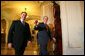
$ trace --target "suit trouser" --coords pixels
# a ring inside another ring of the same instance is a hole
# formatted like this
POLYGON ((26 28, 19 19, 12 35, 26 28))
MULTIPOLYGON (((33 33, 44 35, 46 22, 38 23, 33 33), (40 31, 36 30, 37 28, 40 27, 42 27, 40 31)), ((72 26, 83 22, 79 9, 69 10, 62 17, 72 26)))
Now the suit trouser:
POLYGON ((24 53, 25 47, 21 48, 16 48, 15 51, 15 55, 23 55, 24 53))
POLYGON ((44 44, 40 44, 40 55, 48 55, 47 48, 47 44, 42 45, 44 44))

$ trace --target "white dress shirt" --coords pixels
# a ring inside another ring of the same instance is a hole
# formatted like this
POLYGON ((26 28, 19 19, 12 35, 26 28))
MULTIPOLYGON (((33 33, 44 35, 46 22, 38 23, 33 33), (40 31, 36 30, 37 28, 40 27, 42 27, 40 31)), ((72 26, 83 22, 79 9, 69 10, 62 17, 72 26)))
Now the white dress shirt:
POLYGON ((23 23, 25 21, 22 19, 19 20, 23 23))

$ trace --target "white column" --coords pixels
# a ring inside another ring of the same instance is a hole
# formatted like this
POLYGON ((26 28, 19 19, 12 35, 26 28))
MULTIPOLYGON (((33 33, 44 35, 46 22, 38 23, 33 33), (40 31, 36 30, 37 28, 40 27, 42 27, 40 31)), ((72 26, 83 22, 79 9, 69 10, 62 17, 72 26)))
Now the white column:
POLYGON ((81 13, 80 2, 78 1, 62 1, 61 3, 60 1, 60 6, 61 16, 62 30, 62 39, 63 43, 62 41, 63 45, 63 54, 66 55, 83 55, 84 53, 84 49, 83 42, 82 38, 84 38, 83 34, 84 36, 84 27, 83 26, 81 13))

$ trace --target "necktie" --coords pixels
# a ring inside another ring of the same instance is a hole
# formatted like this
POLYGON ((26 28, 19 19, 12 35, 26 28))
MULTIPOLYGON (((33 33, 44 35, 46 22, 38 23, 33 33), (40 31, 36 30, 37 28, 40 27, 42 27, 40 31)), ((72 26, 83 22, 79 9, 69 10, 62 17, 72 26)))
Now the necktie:
POLYGON ((46 31, 47 29, 47 24, 45 24, 46 26, 46 31))

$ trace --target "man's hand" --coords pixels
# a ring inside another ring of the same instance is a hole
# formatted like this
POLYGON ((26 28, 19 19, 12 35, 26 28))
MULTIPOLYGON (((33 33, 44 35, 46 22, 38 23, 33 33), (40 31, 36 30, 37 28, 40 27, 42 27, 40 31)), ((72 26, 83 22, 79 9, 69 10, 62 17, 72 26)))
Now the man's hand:
POLYGON ((36 25, 40 24, 39 23, 37 19, 34 23, 36 25))
POLYGON ((8 48, 11 49, 12 49, 12 43, 8 43, 8 48))
POLYGON ((56 40, 53 36, 53 41, 55 44, 56 40))
POLYGON ((28 41, 28 44, 31 45, 31 41, 28 41))

